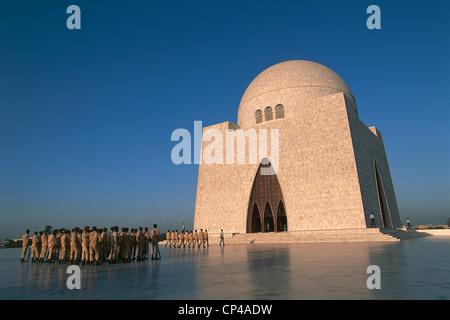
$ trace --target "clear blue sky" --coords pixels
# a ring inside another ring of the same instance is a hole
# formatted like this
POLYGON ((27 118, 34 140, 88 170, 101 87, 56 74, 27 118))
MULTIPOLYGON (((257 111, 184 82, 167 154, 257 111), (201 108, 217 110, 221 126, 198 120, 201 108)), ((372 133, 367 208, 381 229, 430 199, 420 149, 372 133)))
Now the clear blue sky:
POLYGON ((408 216, 414 223, 444 223, 450 215, 450 120, 449 1, 236 1, 232 0, 182 1, 91 1, 71 0, 40 1, 2 0, 0 11, 0 237, 19 237, 24 229, 39 230, 48 224, 56 227, 125 225, 131 227, 158 223, 161 230, 180 227, 184 221, 190 229, 193 223, 198 165, 173 165, 169 156, 175 143, 171 141, 171 132, 179 127, 193 131, 193 122, 200 119, 205 126, 225 121, 236 122, 240 98, 254 77, 271 65, 291 59, 311 60, 329 67, 344 79, 356 97, 361 120, 368 126, 376 125, 383 134, 403 224, 408 216), (370 30, 366 28, 367 6, 375 4, 381 8, 381 30, 370 30), (81 30, 68 30, 66 8, 74 3, 81 8, 81 30))

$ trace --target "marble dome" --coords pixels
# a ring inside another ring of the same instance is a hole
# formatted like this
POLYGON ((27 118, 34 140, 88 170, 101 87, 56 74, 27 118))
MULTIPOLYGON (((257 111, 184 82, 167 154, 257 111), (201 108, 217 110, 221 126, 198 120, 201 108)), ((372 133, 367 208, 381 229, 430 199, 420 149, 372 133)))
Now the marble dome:
POLYGON ((276 64, 268 68, 262 72, 250 83, 243 96, 240 103, 238 113, 238 125, 243 128, 252 127, 255 123, 255 112, 260 109, 264 114, 264 110, 268 105, 273 109, 279 104, 283 105, 287 116, 293 116, 297 113, 298 109, 305 105, 306 101, 319 98, 328 95, 343 92, 347 98, 355 104, 355 100, 350 89, 341 77, 332 70, 325 66, 311 61, 301 60, 292 60, 276 64))

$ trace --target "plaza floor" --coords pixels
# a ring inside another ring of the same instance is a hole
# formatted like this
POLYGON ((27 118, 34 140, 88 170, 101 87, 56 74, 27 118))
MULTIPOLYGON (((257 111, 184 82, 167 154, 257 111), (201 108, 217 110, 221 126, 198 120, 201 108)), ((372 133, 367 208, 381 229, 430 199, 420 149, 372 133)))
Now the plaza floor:
POLYGON ((104 264, 97 266, 81 266, 81 290, 68 290, 66 282, 70 275, 66 273, 68 265, 30 263, 19 263, 21 249, 0 249, 0 299, 142 299, 185 300, 284 299, 290 300, 309 299, 356 299, 360 300, 375 299, 450 299, 450 237, 433 237, 413 239, 392 243, 387 242, 367 243, 363 242, 345 243, 249 244, 220 246, 212 245, 207 249, 169 248, 161 247, 161 260, 112 265, 104 264), (371 275, 366 271, 369 265, 377 265, 380 269, 381 289, 369 289, 366 282, 371 275))

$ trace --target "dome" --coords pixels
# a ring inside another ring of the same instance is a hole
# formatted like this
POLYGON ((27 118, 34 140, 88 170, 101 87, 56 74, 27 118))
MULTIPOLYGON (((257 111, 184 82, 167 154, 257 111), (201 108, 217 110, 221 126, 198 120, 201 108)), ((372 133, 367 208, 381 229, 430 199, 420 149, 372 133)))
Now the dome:
POLYGON ((254 125, 254 115, 257 110, 270 106, 274 109, 276 105, 283 104, 287 104, 286 108, 291 108, 290 111, 286 109, 286 115, 295 115, 296 112, 292 108, 300 108, 309 100, 340 92, 344 92, 347 97, 354 103, 354 98, 350 89, 340 76, 329 68, 315 62, 303 60, 293 60, 280 63, 268 68, 258 75, 250 84, 246 90, 240 102, 238 114, 238 124, 242 127, 249 127, 252 122, 254 125), (252 119, 245 119, 248 117, 252 119))

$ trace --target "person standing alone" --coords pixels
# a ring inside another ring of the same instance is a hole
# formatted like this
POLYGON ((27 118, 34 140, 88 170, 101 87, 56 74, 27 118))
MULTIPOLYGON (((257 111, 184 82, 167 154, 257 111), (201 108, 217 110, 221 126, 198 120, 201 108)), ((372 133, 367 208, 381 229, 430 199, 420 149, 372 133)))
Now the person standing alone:
POLYGON ((374 214, 372 211, 370 214, 371 227, 375 227, 375 221, 374 214))

